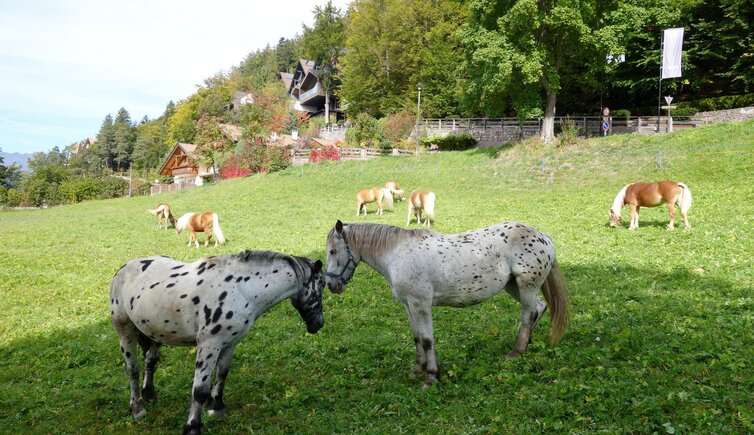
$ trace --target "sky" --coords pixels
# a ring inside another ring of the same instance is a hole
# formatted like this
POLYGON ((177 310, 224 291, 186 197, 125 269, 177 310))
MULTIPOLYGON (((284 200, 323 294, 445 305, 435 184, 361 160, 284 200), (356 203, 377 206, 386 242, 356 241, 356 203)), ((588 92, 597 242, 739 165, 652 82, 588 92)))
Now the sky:
MULTIPOLYGON (((205 79, 238 65, 251 53, 267 46, 275 46, 281 37, 290 39, 302 33, 302 25, 313 26, 313 7, 324 5, 328 0, 293 0, 279 1, 257 0, 129 0, 0 0, 0 151, 21 153, 46 152, 56 146, 62 149, 71 144, 96 135, 106 115, 115 116, 121 107, 126 108, 134 122, 146 116, 153 120, 161 115, 169 101, 177 102, 190 96, 205 79)), ((349 2, 345 0, 332 0, 333 5, 345 11, 349 2)))

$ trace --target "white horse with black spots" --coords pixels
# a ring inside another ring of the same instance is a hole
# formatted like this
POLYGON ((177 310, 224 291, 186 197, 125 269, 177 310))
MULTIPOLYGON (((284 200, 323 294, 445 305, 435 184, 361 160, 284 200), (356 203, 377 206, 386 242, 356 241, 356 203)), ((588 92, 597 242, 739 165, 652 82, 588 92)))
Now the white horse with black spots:
POLYGON ((159 357, 159 348, 162 344, 197 347, 195 369, 189 414, 183 433, 200 434, 202 405, 206 405, 209 415, 224 415, 223 389, 236 345, 248 332, 257 317, 288 297, 306 324, 309 333, 315 333, 323 326, 322 293, 325 283, 321 261, 266 251, 246 251, 238 254, 210 257, 191 263, 184 263, 165 257, 154 256, 130 261, 115 274, 110 287, 111 320, 119 339, 130 383, 130 413, 137 420, 146 414, 144 402, 155 398, 153 376, 159 357), (139 366, 136 356, 138 343, 144 351, 144 375, 142 389, 139 385, 139 366))
POLYGON ((549 237, 535 229, 515 222, 508 222, 466 233, 445 235, 426 229, 407 230, 393 226, 377 224, 346 224, 338 221, 327 237, 327 285, 334 294, 343 292, 360 262, 365 261, 387 280, 395 297, 404 304, 407 311, 416 347, 416 362, 412 370, 412 377, 426 372, 424 387, 429 388, 439 375, 434 344, 432 306, 466 307, 485 301, 504 289, 521 304, 520 324, 514 346, 506 358, 511 359, 524 353, 529 343, 532 331, 541 319, 548 305, 550 306, 550 336, 552 345, 560 340, 568 323, 567 298, 564 278, 556 260, 554 244, 549 237), (539 299, 538 293, 541 289, 547 303, 539 299))

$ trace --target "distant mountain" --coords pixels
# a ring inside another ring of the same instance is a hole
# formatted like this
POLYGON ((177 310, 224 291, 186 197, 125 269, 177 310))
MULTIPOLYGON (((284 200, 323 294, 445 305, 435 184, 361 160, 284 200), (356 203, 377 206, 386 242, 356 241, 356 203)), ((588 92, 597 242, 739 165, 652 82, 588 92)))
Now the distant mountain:
POLYGON ((0 151, 0 155, 3 159, 3 166, 10 166, 14 164, 18 165, 22 171, 29 171, 28 160, 32 157, 33 153, 17 153, 13 152, 9 153, 0 151))

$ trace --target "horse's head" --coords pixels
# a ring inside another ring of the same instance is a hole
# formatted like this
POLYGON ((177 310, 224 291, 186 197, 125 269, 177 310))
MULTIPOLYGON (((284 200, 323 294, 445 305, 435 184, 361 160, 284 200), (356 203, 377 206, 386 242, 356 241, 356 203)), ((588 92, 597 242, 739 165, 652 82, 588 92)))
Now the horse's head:
POLYGON ((395 192, 398 194, 398 200, 403 201, 405 200, 406 196, 404 191, 399 189, 395 192))
POLYGON ((322 296, 325 284, 325 278, 322 269, 322 262, 319 260, 313 261, 303 258, 303 262, 307 263, 310 268, 310 277, 306 282, 302 284, 297 293, 290 300, 299 313, 302 319, 306 324, 308 332, 314 334, 324 325, 324 317, 322 303, 322 296))
POLYGON ((335 226, 328 235, 326 247, 327 251, 327 285, 331 292, 338 294, 343 292, 348 282, 352 277, 360 259, 354 257, 347 241, 344 229, 344 225, 339 219, 335 226))
POLYGON ((622 220, 622 217, 619 211, 617 212, 612 208, 610 208, 608 212, 609 218, 609 223, 610 227, 614 227, 618 225, 622 220))

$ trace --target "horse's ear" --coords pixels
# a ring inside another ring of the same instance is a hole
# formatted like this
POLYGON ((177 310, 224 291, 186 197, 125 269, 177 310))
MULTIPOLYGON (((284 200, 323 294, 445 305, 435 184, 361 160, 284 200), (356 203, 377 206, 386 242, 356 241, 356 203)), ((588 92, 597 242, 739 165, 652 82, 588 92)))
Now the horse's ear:
POLYGON ((317 260, 314 262, 313 269, 313 273, 319 273, 322 269, 323 264, 321 260, 317 260))
POLYGON ((343 223, 339 220, 337 220, 335 227, 337 232, 340 233, 342 233, 343 229, 343 223))

